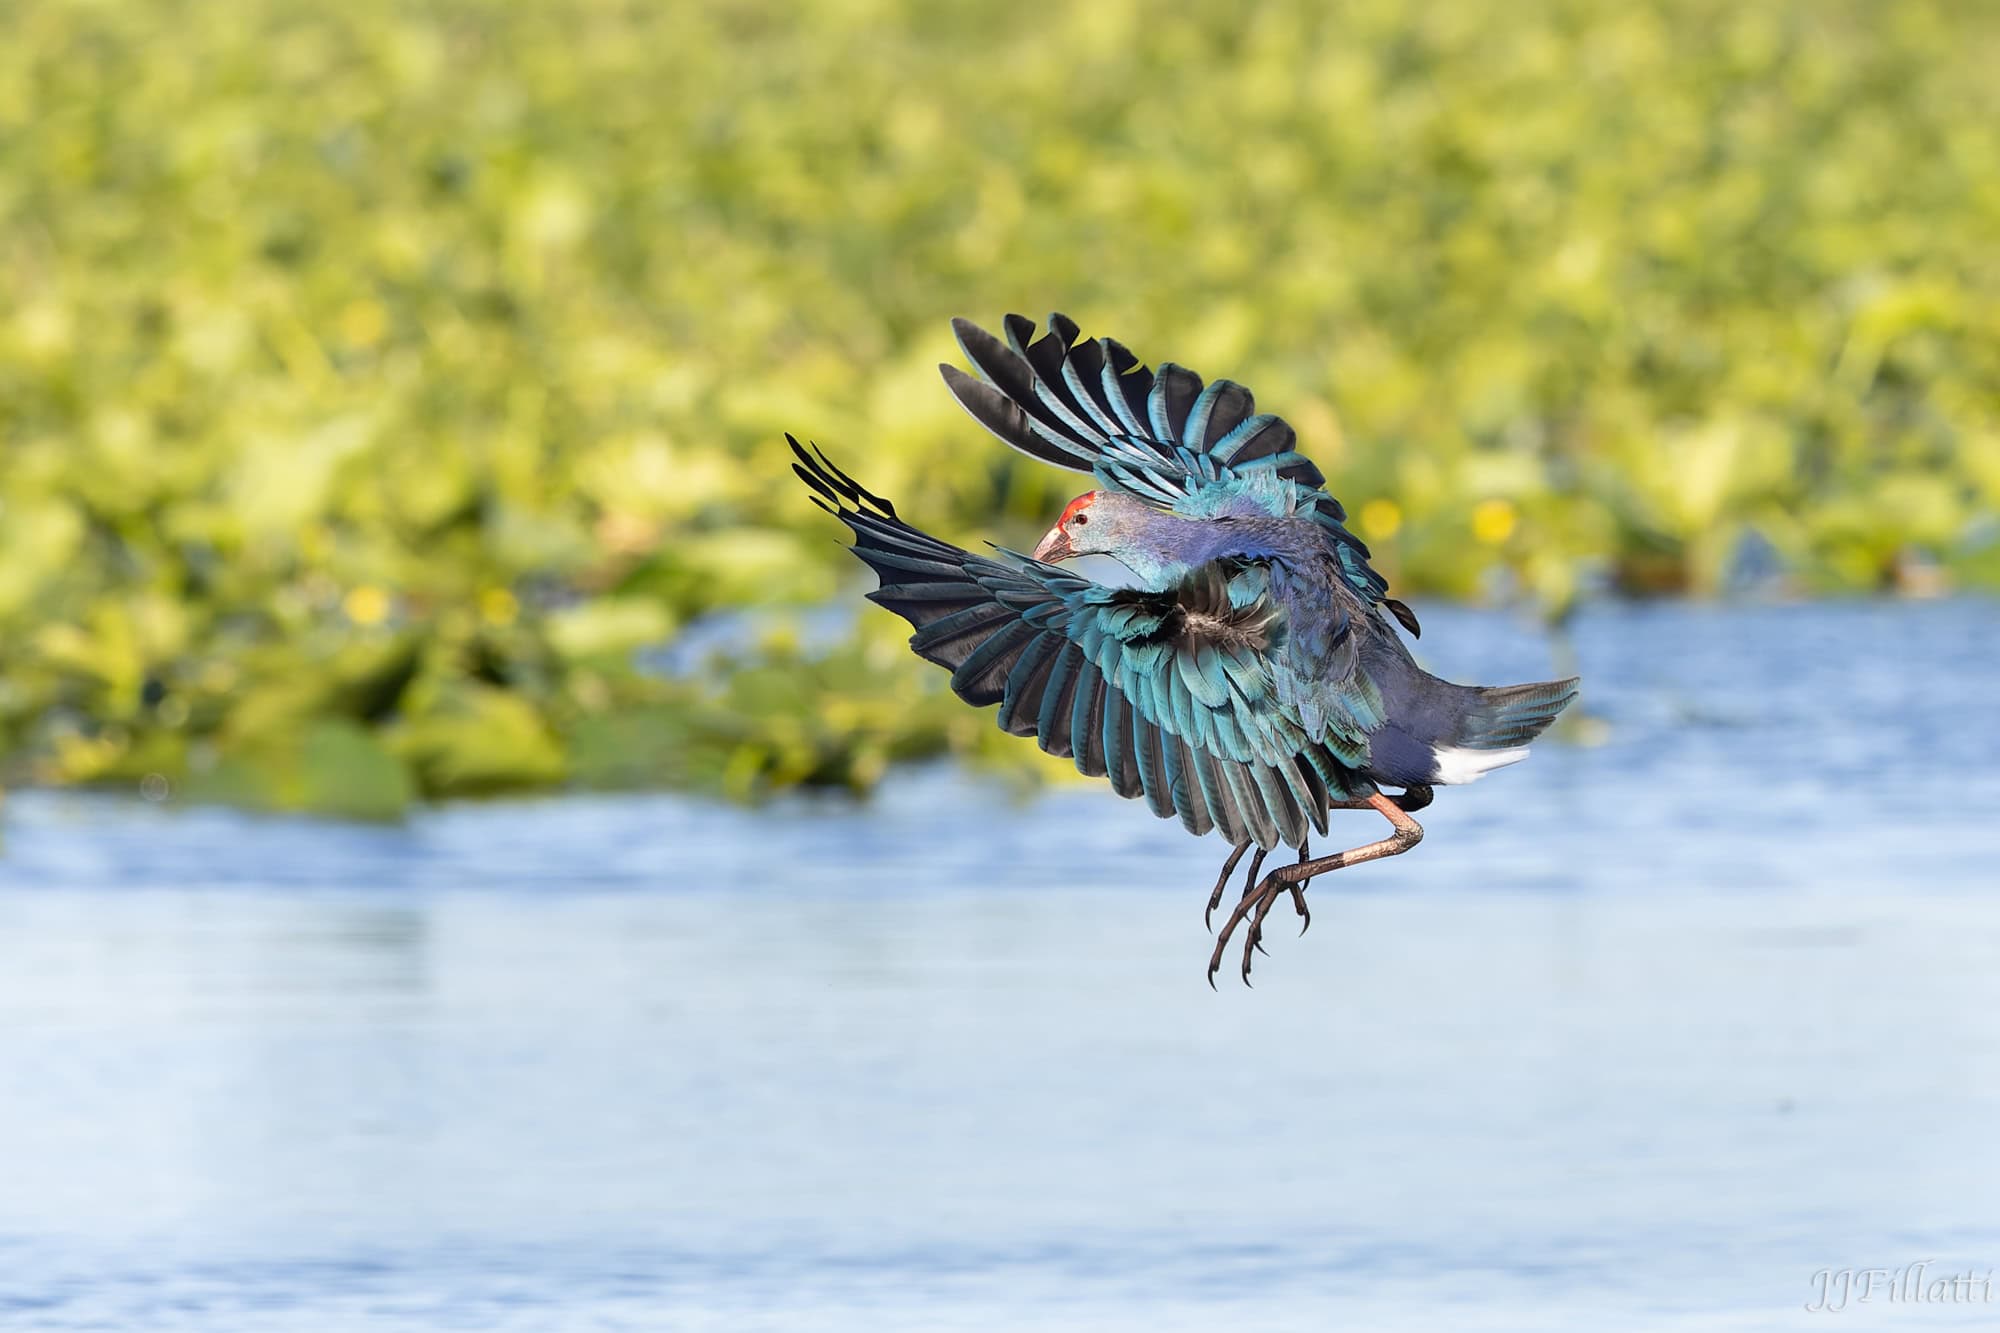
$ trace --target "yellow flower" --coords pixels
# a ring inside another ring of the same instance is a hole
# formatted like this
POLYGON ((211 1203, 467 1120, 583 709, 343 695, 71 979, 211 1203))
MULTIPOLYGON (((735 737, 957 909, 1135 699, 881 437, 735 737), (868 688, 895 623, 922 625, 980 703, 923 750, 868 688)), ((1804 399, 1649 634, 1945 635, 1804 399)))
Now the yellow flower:
POLYGON ((370 585, 361 585, 350 590, 343 599, 343 609, 349 620, 358 625, 370 625, 379 624, 387 617, 390 607, 390 596, 383 589, 370 585))
POLYGON ((1400 507, 1395 501, 1385 498, 1376 498, 1368 501, 1362 506, 1359 517, 1364 538, 1375 541, 1385 541, 1394 536, 1401 526, 1402 518, 1400 507))
POLYGON ((1483 544, 1500 545, 1512 535, 1517 524, 1517 512, 1512 503, 1505 499, 1495 498, 1480 502, 1473 510, 1471 524, 1474 537, 1483 544))
POLYGON ((518 616, 519 606, 517 598, 508 588, 494 587, 484 590, 479 597, 479 608, 482 618, 489 624, 502 627, 512 624, 518 616))
POLYGON ((381 303, 364 298, 352 301, 340 312, 339 329, 342 337, 349 345, 359 348, 372 347, 382 339, 387 330, 387 315, 381 303))

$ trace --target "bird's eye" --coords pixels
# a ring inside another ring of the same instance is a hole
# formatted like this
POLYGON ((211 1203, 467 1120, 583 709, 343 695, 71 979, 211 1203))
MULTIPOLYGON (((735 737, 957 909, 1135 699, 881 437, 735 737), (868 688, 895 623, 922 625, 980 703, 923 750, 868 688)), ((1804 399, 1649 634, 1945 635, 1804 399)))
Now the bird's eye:
POLYGON ((1079 513, 1073 517, 1073 526, 1085 526, 1088 522, 1088 518, 1087 514, 1079 513))

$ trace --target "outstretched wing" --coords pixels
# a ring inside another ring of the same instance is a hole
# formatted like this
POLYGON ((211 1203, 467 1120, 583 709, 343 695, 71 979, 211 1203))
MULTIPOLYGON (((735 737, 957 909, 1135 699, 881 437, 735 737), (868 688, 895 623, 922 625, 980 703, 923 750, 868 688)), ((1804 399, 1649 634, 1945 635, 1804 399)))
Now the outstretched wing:
POLYGON ((953 393, 972 415, 1006 442, 1046 462, 1100 475, 1101 481, 1168 506, 1229 471, 1261 467, 1311 490, 1325 481, 1318 469, 1295 450, 1295 431, 1277 415, 1255 413, 1253 396, 1245 386, 1223 379, 1207 385, 1194 372, 1169 362, 1152 372, 1115 339, 1078 340, 1079 326, 1062 314, 1050 315, 1048 333, 1037 340, 1033 321, 1010 313, 1003 322, 1006 343, 963 318, 952 321, 960 346, 979 378, 948 365, 939 367, 953 393))
POLYGON ((855 534, 854 552, 880 576, 871 598, 913 624, 912 649, 951 671, 953 691, 972 705, 999 705, 997 723, 1013 735, 1034 736, 1045 751, 1072 759, 1085 775, 1108 777, 1120 796, 1144 798, 1158 815, 1177 818, 1197 835, 1217 828, 1233 841, 1298 845, 1311 828, 1325 832, 1328 805, 1369 788, 1323 744, 1311 740, 1277 703, 1269 653, 1286 632, 1282 610, 1263 590, 1262 569, 1214 562, 1168 591, 1111 588, 1013 552, 981 557, 922 533, 899 520, 891 504, 867 491, 820 455, 793 442, 796 472, 855 534))
POLYGON ((1371 605, 1384 604, 1414 635, 1421 632, 1409 608, 1387 597, 1387 583, 1370 565, 1367 547, 1346 529, 1342 504, 1323 489, 1325 477, 1298 449, 1294 429, 1274 414, 1256 412, 1251 390, 1226 378, 1205 384, 1192 370, 1169 362, 1152 372, 1118 341, 1109 338, 1080 340, 1076 323, 1059 313, 1049 316, 1047 333, 1037 339, 1034 322, 1012 313, 1003 320, 1005 342, 963 318, 952 321, 955 335, 977 377, 951 365, 939 366, 946 383, 963 407, 1004 442, 1047 463, 1092 474, 1101 485, 1158 506, 1212 517, 1235 504, 1261 502, 1273 511, 1318 522, 1344 578, 1371 605), (1258 473, 1278 483, 1254 486, 1258 473))

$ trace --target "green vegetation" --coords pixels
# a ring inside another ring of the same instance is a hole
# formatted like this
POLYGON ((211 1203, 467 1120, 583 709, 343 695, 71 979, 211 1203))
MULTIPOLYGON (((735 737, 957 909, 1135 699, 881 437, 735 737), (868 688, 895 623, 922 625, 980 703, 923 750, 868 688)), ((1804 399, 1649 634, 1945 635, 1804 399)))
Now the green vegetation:
POLYGON ((830 652, 802 650, 789 613, 833 599, 861 576, 789 475, 780 431, 806 433, 944 535, 1025 544, 1078 481, 1014 458, 956 413, 932 366, 953 354, 945 319, 1060 308, 1140 351, 1246 380, 1295 423, 1399 588, 1418 595, 1527 596, 1558 612, 1585 589, 1712 592, 1753 529, 1803 590, 1878 589, 1914 551, 1963 584, 2000 584, 2000 11, 1986 3, 1416 2, 1038 6, 839 0, 757 3, 15 0, 0 49, 0 751, 14 780, 130 783, 157 772, 190 796, 385 817, 416 796, 664 781, 749 795, 798 782, 867 786, 891 759, 949 748, 1031 762, 900 649, 899 621, 873 614, 830 652), (758 618, 734 657, 670 679, 638 668, 635 654, 723 611, 758 618))

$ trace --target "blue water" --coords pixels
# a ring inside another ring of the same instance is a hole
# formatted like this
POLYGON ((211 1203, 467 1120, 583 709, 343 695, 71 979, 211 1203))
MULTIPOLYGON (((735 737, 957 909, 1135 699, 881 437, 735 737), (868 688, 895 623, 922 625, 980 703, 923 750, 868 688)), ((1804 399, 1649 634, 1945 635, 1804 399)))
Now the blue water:
MULTIPOLYGON (((961 1328, 1749 1329, 1995 1326, 2000 1303, 1870 1303, 1814 1314, 1817 1270, 1932 1263, 1931 1274, 2000 1268, 2000 689, 2000 606, 1974 602, 1751 608, 1604 608, 1576 627, 1596 745, 1543 745, 1528 764, 1439 797, 1416 852, 1315 882, 1309 935, 1281 910, 1253 989, 1205 986, 1201 906, 1223 851, 1085 784, 1025 802, 944 769, 905 772, 869 805, 805 798, 751 811, 665 796, 454 806, 381 829, 56 794, 10 794, 0 831, 0 1328, 141 1330, 961 1328)), ((1425 608, 1425 650, 1444 671, 1498 681, 1544 674, 1547 645, 1506 617, 1425 608)))

